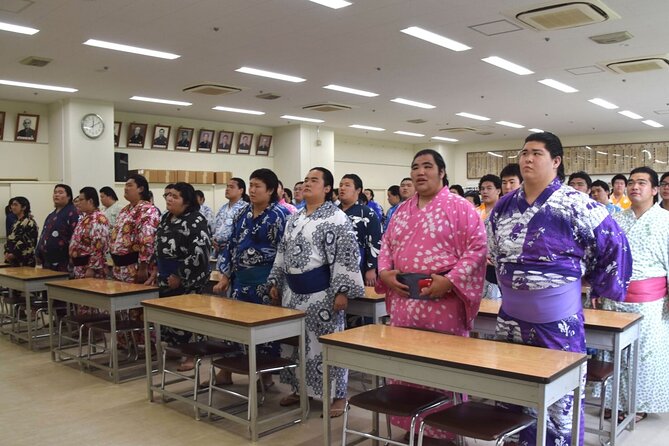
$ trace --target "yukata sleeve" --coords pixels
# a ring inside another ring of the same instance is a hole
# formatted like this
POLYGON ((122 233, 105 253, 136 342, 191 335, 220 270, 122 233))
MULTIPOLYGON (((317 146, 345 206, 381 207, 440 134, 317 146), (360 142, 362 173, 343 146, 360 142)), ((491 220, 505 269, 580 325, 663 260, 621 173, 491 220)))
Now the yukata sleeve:
POLYGON ((188 291, 195 290, 206 284, 209 278, 210 267, 209 266, 209 255, 211 248, 211 242, 206 218, 199 213, 195 213, 196 215, 194 222, 188 224, 191 228, 189 235, 184 241, 186 245, 186 255, 179 264, 177 273, 182 280, 184 288, 188 291))
POLYGON ((109 223, 106 217, 102 213, 93 223, 92 230, 92 247, 91 258, 89 261, 89 267, 98 270, 104 270, 106 266, 105 261, 105 256, 108 251, 109 229, 109 223))
POLYGON ((152 205, 144 208, 140 213, 139 220, 137 223, 138 233, 136 241, 139 248, 139 262, 144 263, 150 263, 155 252, 156 230, 160 221, 160 216, 158 210, 152 205))
POLYGON ((367 226, 367 237, 365 245, 365 272, 372 269, 376 270, 378 266, 378 259, 381 242, 381 228, 379 220, 374 210, 370 209, 368 216, 369 222, 367 226))
POLYGON ((268 277, 268 282, 270 286, 274 286, 278 289, 281 290, 285 282, 286 268, 285 262, 286 240, 286 233, 285 229, 289 227, 289 223, 296 214, 292 214, 286 221, 283 226, 283 230, 281 232, 281 237, 277 245, 277 250, 271 271, 268 277))
POLYGON ((330 259, 331 267, 330 288, 334 291, 334 295, 342 294, 351 299, 364 297, 365 293, 364 288, 364 284, 360 270, 360 256, 356 234, 348 217, 342 212, 336 222, 335 237, 335 248, 330 259))
POLYGON ((217 268, 220 273, 230 278, 233 270, 232 259, 233 252, 239 241, 239 225, 235 224, 232 229, 232 231, 227 243, 220 249, 217 264, 217 268))
POLYGON ((608 214, 592 231, 586 258, 586 272, 584 276, 591 286, 591 298, 604 297, 616 301, 624 301, 632 273, 632 256, 628 241, 624 232, 608 214))

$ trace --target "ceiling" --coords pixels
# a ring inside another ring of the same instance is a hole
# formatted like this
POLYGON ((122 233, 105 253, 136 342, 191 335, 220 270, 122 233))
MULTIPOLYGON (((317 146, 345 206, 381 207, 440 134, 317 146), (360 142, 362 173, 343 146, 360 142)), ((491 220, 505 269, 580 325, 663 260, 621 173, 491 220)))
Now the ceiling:
POLYGON ((642 123, 589 103, 588 98, 600 97, 669 127, 669 111, 669 69, 625 75, 603 69, 591 74, 576 75, 566 70, 593 66, 606 61, 669 53, 668 0, 603 0, 621 19, 564 30, 540 32, 514 21, 506 13, 537 6, 541 0, 352 0, 351 6, 336 10, 303 0, 0 0, 0 21, 38 28, 41 32, 28 36, 0 31, 1 79, 74 87, 77 93, 59 93, 0 85, 1 99, 47 103, 70 97, 114 102, 116 110, 276 127, 292 124, 279 116, 286 114, 325 119, 323 126, 342 133, 410 143, 428 142, 431 136, 453 137, 464 143, 523 138, 530 128, 539 128, 563 135, 656 131, 642 123), (92 38, 180 54, 179 60, 165 60, 85 46, 81 43, 92 38), (454 52, 404 34, 399 30, 416 25, 473 47, 470 51, 454 52), (182 92, 186 86, 211 82, 243 89, 240 93, 212 96, 182 92), (306 78, 304 83, 291 83, 235 72, 244 65, 306 78), (480 61, 493 54, 535 71, 531 75, 519 76, 480 61), (634 38, 622 43, 604 45, 588 40, 589 36, 628 30, 634 38), (150 104, 128 100, 135 95, 193 102, 191 107, 150 104), (321 88, 326 84, 337 84, 379 93, 371 99, 321 88), (475 25, 508 20, 498 23, 518 30, 489 36, 472 29, 475 25), (348 105, 352 110, 325 113, 303 110, 302 106, 326 102, 348 105), (578 93, 565 94, 536 82, 549 77, 578 88, 578 93), (217 105, 265 111, 265 116, 252 116, 212 110, 217 105), (397 96, 435 105, 435 109, 427 110, 389 102, 397 96), (43 68, 22 65, 18 62, 31 55, 54 60, 43 68), (481 122, 454 115, 463 111, 491 117, 491 121, 481 122), (352 123, 386 128, 378 133, 348 128, 352 123), (474 127, 478 132, 452 133, 439 130, 452 127, 474 127), (501 120, 523 124, 525 129, 512 129, 494 123, 501 120), (281 96, 275 100, 257 99, 256 95, 269 92, 281 96), (398 130, 425 134, 422 138, 393 134, 398 130), (428 121, 420 125, 406 122, 415 118, 428 121))

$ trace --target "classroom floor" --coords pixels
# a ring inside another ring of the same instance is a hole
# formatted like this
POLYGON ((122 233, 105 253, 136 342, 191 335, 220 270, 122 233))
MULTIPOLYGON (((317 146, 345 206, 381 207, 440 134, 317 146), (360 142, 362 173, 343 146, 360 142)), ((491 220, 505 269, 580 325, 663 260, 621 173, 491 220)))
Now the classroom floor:
MULTIPOLYGON (((227 421, 194 421, 191 408, 178 402, 166 404, 148 402, 146 398, 146 382, 142 379, 116 385, 69 365, 51 362, 49 351, 30 352, 22 345, 13 344, 3 335, 0 342, 0 445, 14 446, 31 445, 94 444, 98 446, 114 445, 207 446, 245 445, 250 444, 244 429, 227 421)), ((322 423, 320 402, 312 402, 308 421, 261 438, 257 444, 303 446, 322 445, 322 423)), ((665 446, 669 435, 669 414, 650 416, 638 425, 634 432, 624 432, 618 444, 626 445, 665 446)), ((278 383, 269 390, 266 407, 276 407, 279 399, 288 389, 278 383)), ((363 430, 370 420, 369 413, 353 409, 352 420, 354 426, 363 430)), ((332 424, 334 444, 341 439, 342 418, 336 418, 332 424)), ((586 435, 586 445, 598 446, 599 442, 594 435, 586 435)), ((361 391, 361 385, 358 379, 351 379, 351 392, 361 391)), ((241 384, 246 381, 242 376, 234 375, 235 381, 241 384)), ((492 443, 469 441, 469 445, 487 445, 492 443)), ((396 439, 401 439, 403 433, 394 428, 396 439)), ((594 416, 588 415, 590 421, 595 422, 594 416)))

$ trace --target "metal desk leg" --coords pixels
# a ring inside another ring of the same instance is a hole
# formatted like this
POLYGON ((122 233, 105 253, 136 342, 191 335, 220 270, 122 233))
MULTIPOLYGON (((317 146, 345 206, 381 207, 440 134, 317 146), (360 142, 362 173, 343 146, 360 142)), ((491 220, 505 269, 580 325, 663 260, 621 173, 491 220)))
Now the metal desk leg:
POLYGON ((583 388, 583 377, 585 377, 586 371, 586 365, 585 363, 579 367, 579 386, 573 390, 572 419, 572 429, 571 436, 572 434, 571 446, 579 446, 580 425, 581 421, 580 415, 581 413, 581 396, 583 388))
POLYGON ((56 356, 54 346, 54 327, 55 321, 53 311, 53 300, 48 298, 48 303, 49 325, 49 339, 51 358, 52 362, 56 360, 56 356))
POLYGON ((116 330, 116 311, 110 311, 110 325, 111 337, 110 341, 112 360, 112 368, 113 382, 117 385, 119 381, 118 370, 119 372, 118 359, 118 342, 116 330))
POLYGON ((639 350, 639 340, 640 332, 628 351, 628 364, 631 364, 630 368, 628 372, 629 381, 628 385, 629 389, 629 396, 630 412, 633 416, 629 426, 631 431, 635 429, 637 405, 636 396, 636 390, 638 372, 639 350), (630 361, 629 355, 632 356, 630 361))
POLYGON ((145 316, 144 320, 145 360, 146 366, 147 388, 147 393, 149 401, 152 402, 153 400, 153 392, 151 388, 153 383, 152 366, 152 353, 151 340, 149 326, 149 321, 145 316))
POLYGON ((306 388, 306 344, 305 323, 303 318, 300 325, 298 362, 299 360, 298 372, 298 380, 300 384, 299 389, 302 423, 306 423, 309 410, 309 405, 306 388))
POLYGON ((544 392, 544 399, 539 407, 537 407, 537 425, 536 446, 544 446, 546 443, 547 412, 547 408, 545 398, 545 390, 544 392))
POLYGON ((24 291, 26 302, 25 312, 26 316, 27 330, 27 335, 28 349, 32 351, 33 337, 32 317, 31 300, 30 295, 31 293, 27 291, 24 291))
MULTIPOLYGON (((331 442, 331 430, 329 413, 330 411, 330 367, 327 362, 327 347, 324 345, 323 354, 323 417, 324 439, 325 446, 330 446, 331 442)), ((301 382, 299 387, 303 388, 306 384, 305 382, 301 382)))
POLYGON ((618 412, 620 408, 620 400, 619 396, 620 392, 620 378, 621 374, 622 352, 620 338, 620 334, 616 333, 614 337, 613 358, 614 367, 611 391, 611 412, 609 437, 610 445, 615 446, 618 429, 618 412))
POLYGON ((258 431, 257 427, 258 415, 258 400, 256 378, 261 379, 263 378, 257 376, 256 349, 255 337, 252 333, 250 345, 248 345, 249 373, 249 388, 248 411, 250 425, 249 425, 251 441, 256 442, 258 439, 258 431))

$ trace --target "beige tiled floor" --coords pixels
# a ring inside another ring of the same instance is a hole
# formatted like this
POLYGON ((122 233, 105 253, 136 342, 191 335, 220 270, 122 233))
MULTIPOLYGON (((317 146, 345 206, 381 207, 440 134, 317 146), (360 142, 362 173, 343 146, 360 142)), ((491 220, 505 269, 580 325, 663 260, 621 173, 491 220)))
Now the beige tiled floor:
MULTIPOLYGON (((3 336, 0 341, 0 445, 14 446, 92 444, 100 446, 109 445, 158 445, 162 446, 211 445, 224 446, 253 444, 246 439, 244 429, 225 421, 195 421, 189 408, 177 402, 167 404, 147 402, 145 380, 138 380, 116 385, 71 366, 51 362, 49 352, 29 352, 24 346, 11 343, 3 336)), ((313 402, 308 421, 261 438, 257 444, 270 445, 312 446, 322 444, 322 420, 320 416, 320 403, 313 402)), ((651 415, 633 431, 624 433, 619 444, 634 446, 666 446, 669 442, 669 415, 651 415)), ((286 388, 278 385, 271 388, 266 408, 274 407, 286 388)), ((353 413, 352 422, 362 430, 368 422, 370 414, 358 411, 353 413)), ((339 441, 342 418, 333 420, 333 438, 339 441)), ((596 437, 587 435, 586 445, 598 446, 596 437)), ((352 392, 360 387, 358 382, 352 381, 352 392)), ((235 375, 236 381, 243 382, 243 378, 235 375)), ((469 444, 487 445, 469 440, 469 444)))

